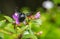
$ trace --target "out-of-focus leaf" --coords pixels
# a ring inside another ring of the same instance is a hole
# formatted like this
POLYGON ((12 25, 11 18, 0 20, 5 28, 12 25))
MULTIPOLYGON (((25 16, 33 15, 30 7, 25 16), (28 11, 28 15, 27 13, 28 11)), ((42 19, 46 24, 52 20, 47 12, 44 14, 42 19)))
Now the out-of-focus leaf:
POLYGON ((59 35, 60 31, 60 28, 59 27, 55 27, 52 32, 56 34, 57 38, 60 38, 60 33, 59 35))
POLYGON ((0 39, 3 39, 1 36, 0 39))
POLYGON ((29 27, 29 31, 32 37, 32 39, 37 39, 37 38, 34 34, 31 28, 31 25, 29 25, 28 29, 29 27))
POLYGON ((59 28, 57 28, 53 26, 54 27, 51 27, 50 31, 46 34, 45 38, 48 39, 60 39, 60 36, 59 38, 60 34, 59 35, 60 31, 59 28))
POLYGON ((0 15, 0 21, 5 19, 4 18, 3 16, 5 15, 1 14, 0 15))
POLYGON ((40 39, 41 37, 43 39, 51 28, 52 26, 49 22, 45 22, 41 25, 40 30, 44 32, 40 35, 40 39))
POLYGON ((9 35, 5 34, 4 35, 4 39, 9 39, 9 35))
POLYGON ((0 28, 4 28, 5 26, 6 20, 2 20, 1 22, 0 20, 0 28))
POLYGON ((57 13, 55 19, 56 24, 60 25, 60 13, 57 13))
POLYGON ((20 11, 26 14, 29 14, 31 12, 29 7, 22 7, 20 11))
POLYGON ((9 22, 13 22, 13 19, 12 18, 8 16, 4 16, 9 22))
POLYGON ((35 32, 41 31, 40 30, 40 26, 36 21, 32 21, 28 24, 32 27, 30 28, 35 32))
POLYGON ((26 34, 28 35, 24 35, 22 39, 25 39, 32 38, 31 34, 26 34))
POLYGON ((14 29, 14 25, 12 23, 8 23, 5 28, 8 32, 16 33, 14 29))
POLYGON ((60 3, 60 0, 53 0, 55 4, 60 3))
POLYGON ((4 36, 2 32, 0 32, 0 39, 3 39, 3 35, 4 36))

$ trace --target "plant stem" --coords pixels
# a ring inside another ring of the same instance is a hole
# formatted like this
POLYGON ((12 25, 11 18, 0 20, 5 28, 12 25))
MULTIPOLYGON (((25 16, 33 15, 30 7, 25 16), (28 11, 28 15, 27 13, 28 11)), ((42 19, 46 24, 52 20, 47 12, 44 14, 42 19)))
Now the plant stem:
POLYGON ((31 26, 29 26, 29 31, 32 37, 32 39, 37 39, 37 38, 34 34, 31 29, 31 26))

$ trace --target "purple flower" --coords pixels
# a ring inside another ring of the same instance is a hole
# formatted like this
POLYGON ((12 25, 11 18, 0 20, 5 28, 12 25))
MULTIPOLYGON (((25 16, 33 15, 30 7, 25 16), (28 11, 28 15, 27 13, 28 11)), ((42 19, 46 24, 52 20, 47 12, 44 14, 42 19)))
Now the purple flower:
POLYGON ((16 12, 15 12, 12 17, 13 17, 14 21, 15 19, 16 24, 20 25, 20 22, 24 22, 24 21, 26 17, 24 13, 16 12))
POLYGON ((13 17, 13 18, 16 22, 16 24, 20 24, 19 20, 18 19, 19 15, 18 12, 15 12, 12 17, 13 17))
POLYGON ((36 19, 40 18, 40 12, 37 12, 35 16, 36 19))

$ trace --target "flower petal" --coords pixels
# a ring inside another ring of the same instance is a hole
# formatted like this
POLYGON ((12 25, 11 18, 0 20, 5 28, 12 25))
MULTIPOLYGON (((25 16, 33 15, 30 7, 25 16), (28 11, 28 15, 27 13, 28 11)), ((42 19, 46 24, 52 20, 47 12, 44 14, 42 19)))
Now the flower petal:
POLYGON ((15 12, 12 17, 13 17, 13 18, 16 22, 16 24, 20 24, 19 19, 18 21, 18 16, 19 16, 17 12, 15 12))
POLYGON ((40 17, 40 12, 37 12, 35 16, 36 19, 40 17))
POLYGON ((20 24, 21 23, 17 20, 16 19, 16 24, 20 24))
POLYGON ((18 18, 18 13, 14 13, 12 17, 13 17, 14 20, 17 20, 18 18))

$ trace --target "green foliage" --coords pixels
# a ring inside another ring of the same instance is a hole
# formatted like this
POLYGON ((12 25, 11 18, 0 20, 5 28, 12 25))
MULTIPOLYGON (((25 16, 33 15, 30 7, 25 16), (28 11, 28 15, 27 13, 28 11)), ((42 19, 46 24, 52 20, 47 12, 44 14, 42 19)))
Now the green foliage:
POLYGON ((1 22, 0 20, 0 28, 4 28, 6 23, 6 20, 2 20, 1 22))
POLYGON ((22 12, 26 14, 29 14, 31 11, 29 7, 23 7, 19 10, 22 12))
POLYGON ((55 4, 60 3, 60 0, 53 0, 55 4))
MULTIPOLYGON (((21 26, 17 26, 17 25, 12 22, 14 22, 13 18, 10 17, 2 14, 0 14, 0 39, 17 39, 19 35, 20 36, 22 33, 22 37, 21 35, 22 39, 60 39, 60 9, 57 7, 52 8, 54 9, 48 10, 45 12, 44 13, 42 8, 42 12, 40 8, 37 10, 41 12, 40 15, 41 13, 40 19, 36 19, 28 21, 28 18, 25 20, 30 24, 26 25, 25 26, 22 22, 21 26), (28 30, 29 34, 24 34, 26 30, 27 32, 28 30), (42 32, 41 33, 41 31, 42 31, 42 32)), ((27 8, 23 7, 25 8, 22 8, 22 12, 23 12, 27 13, 31 11, 26 7, 27 8), (25 11, 24 12, 24 10, 25 10, 25 11)), ((60 1, 58 0, 52 0, 56 3, 59 3, 60 1)), ((20 37, 19 39, 21 39, 20 37)))
POLYGON ((8 16, 4 16, 9 22, 13 22, 13 19, 12 18, 8 16))

